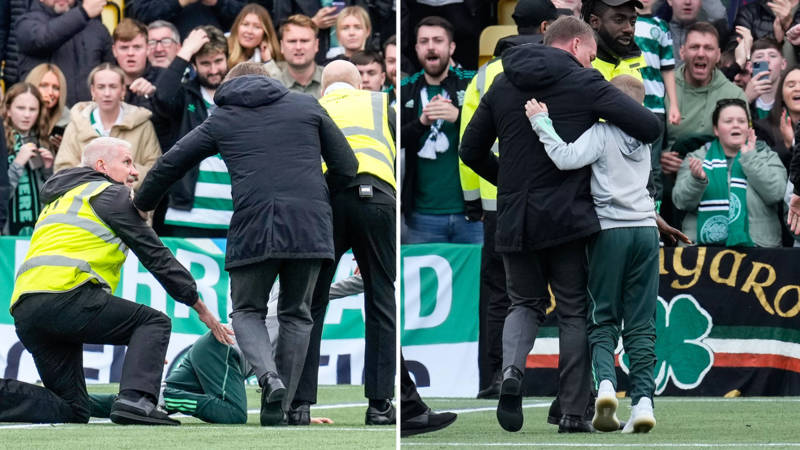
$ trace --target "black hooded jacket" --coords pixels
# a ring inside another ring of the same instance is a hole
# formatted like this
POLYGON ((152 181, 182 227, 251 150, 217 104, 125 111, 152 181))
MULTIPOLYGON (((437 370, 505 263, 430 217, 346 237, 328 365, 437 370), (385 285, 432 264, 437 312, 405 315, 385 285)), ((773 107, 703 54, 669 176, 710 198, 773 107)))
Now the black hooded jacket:
MULTIPOLYGON (((155 82, 156 90, 152 99, 153 122, 162 125, 156 129, 163 154, 168 152, 175 143, 179 139, 201 124, 209 115, 203 99, 200 85, 196 78, 182 81, 183 75, 190 63, 176 56, 168 67, 160 71, 155 82)), ((185 174, 181 180, 172 186, 169 193, 169 207, 185 211, 191 210, 194 203, 195 190, 199 174, 199 166, 195 166, 185 174)))
POLYGON ((231 177, 234 210, 229 229, 226 259, 226 270, 270 259, 333 259, 332 214, 329 202, 329 190, 322 172, 321 156, 328 166, 328 183, 334 190, 343 188, 357 172, 358 163, 344 135, 315 99, 308 95, 289 91, 276 80, 264 76, 248 75, 231 79, 220 86, 215 93, 216 112, 177 142, 173 148, 162 156, 146 176, 135 199, 136 206, 142 210, 153 210, 166 189, 205 158, 220 152, 231 177))
POLYGON ((79 167, 62 170, 51 176, 43 186, 40 197, 43 203, 48 204, 60 197, 70 190, 82 184, 97 181, 109 181, 113 184, 89 201, 95 213, 137 256, 146 269, 150 271, 165 289, 176 301, 192 306, 197 302, 198 295, 193 277, 174 257, 169 249, 164 246, 151 227, 141 218, 131 202, 131 192, 129 188, 90 168, 79 167))
POLYGON ((525 44, 510 48, 502 54, 504 73, 498 75, 482 100, 467 128, 461 142, 460 153, 462 160, 482 177, 498 186, 498 209, 496 245, 497 252, 515 252, 536 250, 555 246, 592 234, 600 229, 590 194, 590 167, 570 171, 559 171, 548 157, 525 115, 524 103, 531 98, 545 102, 557 133, 567 142, 574 141, 601 117, 618 126, 629 135, 644 142, 653 142, 662 131, 655 115, 607 82, 597 70, 584 68, 571 54, 559 49, 535 44, 525 44), (499 138, 499 160, 490 150, 495 138, 499 138))

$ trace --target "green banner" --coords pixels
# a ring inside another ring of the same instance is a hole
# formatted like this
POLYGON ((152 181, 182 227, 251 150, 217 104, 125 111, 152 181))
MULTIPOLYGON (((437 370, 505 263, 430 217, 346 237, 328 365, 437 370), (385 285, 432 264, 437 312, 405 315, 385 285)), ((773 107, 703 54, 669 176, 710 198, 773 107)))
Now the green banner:
MULTIPOLYGON (((228 272, 224 270, 224 258, 226 243, 225 239, 195 239, 163 238, 163 242, 172 252, 178 261, 188 269, 195 280, 199 294, 210 310, 216 312, 221 322, 228 323, 231 304, 228 272)), ((129 255, 123 267, 119 284, 113 294, 154 308, 167 314, 172 320, 173 333, 203 334, 207 329, 192 309, 176 301, 168 295, 152 274, 147 271, 133 253, 129 251, 129 255)), ((363 301, 362 295, 355 295, 331 302, 322 339, 364 339, 363 301)), ((9 306, 16 269, 24 260, 29 244, 29 237, 6 237, 0 237, 0 324, 14 324, 9 311, 9 306)), ((344 255, 337 270, 335 281, 352 275, 356 265, 349 253, 344 255)))
POLYGON ((401 270, 401 322, 403 332, 402 341, 404 346, 473 342, 478 340, 478 310, 481 245, 432 244, 406 245, 402 247, 401 270))

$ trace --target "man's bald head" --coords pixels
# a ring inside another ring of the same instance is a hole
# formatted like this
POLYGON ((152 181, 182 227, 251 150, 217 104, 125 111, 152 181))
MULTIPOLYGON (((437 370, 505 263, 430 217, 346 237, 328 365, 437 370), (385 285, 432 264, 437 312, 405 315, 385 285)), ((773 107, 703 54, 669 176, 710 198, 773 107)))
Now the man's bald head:
POLYGON ((349 61, 341 60, 335 60, 326 65, 322 73, 321 89, 323 94, 328 87, 334 83, 341 82, 349 84, 356 89, 361 89, 361 79, 360 74, 356 66, 349 61))

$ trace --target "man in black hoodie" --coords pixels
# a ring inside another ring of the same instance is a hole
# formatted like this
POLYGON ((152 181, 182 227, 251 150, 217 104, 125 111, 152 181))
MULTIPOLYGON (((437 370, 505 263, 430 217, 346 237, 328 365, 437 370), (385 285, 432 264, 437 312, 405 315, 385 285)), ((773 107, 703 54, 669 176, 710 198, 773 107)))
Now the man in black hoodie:
POLYGON ((544 46, 533 44, 516 46, 503 53, 504 73, 499 75, 483 98, 464 134, 460 152, 462 160, 482 177, 498 186, 498 213, 495 249, 502 254, 507 276, 507 289, 511 304, 503 332, 503 379, 497 413, 501 426, 510 432, 522 428, 522 377, 527 357, 550 302, 548 283, 556 297, 560 331, 559 396, 563 415, 559 425, 559 431, 590 431, 581 418, 588 402, 590 384, 586 334, 586 272, 584 250, 586 238, 599 230, 599 222, 594 211, 589 187, 590 171, 588 167, 572 171, 558 171, 531 129, 524 112, 524 103, 531 98, 544 99, 550 110, 556 131, 567 141, 573 141, 601 117, 618 126, 629 135, 644 142, 653 142, 661 130, 654 115, 605 81, 600 73, 590 67, 596 52, 594 32, 587 24, 573 17, 562 17, 553 23, 545 33, 544 46), (490 150, 496 137, 499 141, 500 161, 490 150))
MULTIPOLYGON (((497 218, 496 187, 471 172, 461 172, 461 185, 465 202, 480 199, 483 212, 484 239, 481 254, 478 361, 479 369, 479 390, 477 398, 495 398, 499 397, 502 355, 502 328, 508 310, 509 300, 506 294, 506 280, 501 255, 494 250, 494 237, 497 218)), ((558 11, 550 0, 519 0, 512 16, 517 26, 518 35, 505 37, 498 41, 494 53, 494 58, 480 67, 466 89, 461 113, 460 132, 462 136, 482 97, 488 90, 497 75, 503 71, 501 55, 505 49, 518 45, 530 43, 541 43, 546 27, 558 17, 558 11)), ((497 152, 496 142, 491 151, 497 152)))
POLYGON ((132 206, 130 188, 138 175, 131 158, 130 143, 116 138, 102 137, 91 141, 84 150, 81 167, 61 171, 50 178, 42 189, 41 198, 47 206, 39 216, 26 258, 18 270, 11 300, 11 311, 20 340, 33 357, 44 387, 9 379, 0 379, 0 422, 85 423, 89 421, 90 403, 84 380, 82 357, 84 343, 128 345, 117 399, 111 407, 110 419, 117 424, 179 425, 156 407, 171 326, 168 316, 150 307, 113 296, 129 246, 175 300, 192 307, 221 343, 232 344, 231 331, 224 327, 199 298, 193 277, 174 257, 132 206))
POLYGON ((204 159, 219 153, 230 172, 233 206, 226 251, 226 269, 230 273, 233 323, 242 352, 253 366, 262 390, 261 405, 261 425, 278 425, 286 422, 284 411, 289 410, 303 367, 313 322, 310 312, 311 296, 322 263, 334 257, 332 214, 329 198, 347 185, 357 171, 358 163, 344 135, 316 100, 307 95, 289 91, 279 81, 269 78, 262 64, 245 62, 235 66, 217 90, 214 98, 217 108, 214 114, 180 140, 158 160, 141 185, 134 203, 142 212, 154 209, 167 188, 204 159), (281 295, 278 307, 280 330, 274 353, 265 323, 268 294, 278 274, 281 281, 281 295), (321 159, 328 165, 327 184, 322 172, 321 159))

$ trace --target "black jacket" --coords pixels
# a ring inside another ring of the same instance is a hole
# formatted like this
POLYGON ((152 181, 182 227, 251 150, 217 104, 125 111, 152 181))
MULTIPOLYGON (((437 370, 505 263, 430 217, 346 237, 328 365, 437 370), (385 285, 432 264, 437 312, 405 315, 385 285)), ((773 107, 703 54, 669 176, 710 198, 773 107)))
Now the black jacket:
POLYGON ((170 295, 179 302, 192 306, 198 300, 198 295, 193 277, 174 257, 169 249, 165 247, 153 230, 139 215, 131 203, 131 189, 90 168, 79 167, 63 170, 51 176, 42 188, 41 199, 46 205, 77 186, 85 183, 97 181, 109 181, 113 184, 91 200, 90 204, 97 215, 136 255, 145 268, 150 271, 170 295))
MULTIPOLYGON (((729 46, 735 41, 735 26, 743 26, 750 29, 754 40, 766 37, 775 38, 773 27, 775 16, 770 8, 767 6, 768 0, 758 0, 743 6, 740 6, 735 19, 732 35, 728 38, 730 39, 729 46)), ((795 13, 792 19, 792 26, 800 22, 800 8, 795 13)))
POLYGON ((509 48, 520 45, 532 43, 535 44, 541 44, 544 36, 541 34, 518 34, 501 38, 496 44, 493 56, 498 57, 502 55, 502 52, 509 48))
POLYGON ((633 137, 645 142, 653 142, 662 131, 655 115, 605 81, 599 71, 583 68, 573 56, 562 50, 535 44, 526 44, 511 48, 502 54, 504 73, 498 75, 481 101, 462 138, 460 153, 462 160, 482 177, 498 186, 498 206, 496 246, 498 252, 530 251, 554 246, 586 236, 600 230, 590 193, 590 167, 565 172, 558 170, 548 157, 525 115, 524 103, 532 97, 547 104, 556 131, 567 142, 573 142, 602 116, 633 137), (495 138, 499 138, 499 161, 490 150, 495 138))
POLYGON ((31 0, 6 0, 0 8, 0 59, 5 61, 3 76, 7 88, 19 81, 18 75, 19 75, 18 67, 19 51, 16 36, 14 32, 16 21, 24 14, 28 11, 31 0))
MULTIPOLYGON (((123 101, 129 104, 145 108, 151 111, 153 110, 152 101, 152 97, 148 96, 148 97, 137 95, 127 89, 123 101)), ((164 69, 152 66, 148 62, 144 72, 140 77, 145 79, 152 84, 155 85, 159 76, 164 69)))
POLYGON ((182 41, 196 27, 204 25, 212 25, 224 31, 229 31, 237 15, 248 1, 240 0, 217 0, 216 6, 207 6, 198 1, 182 8, 177 0, 127 0, 125 7, 125 16, 134 18, 146 24, 156 20, 165 20, 174 24, 179 31, 182 41))
POLYGON ((19 50, 19 79, 23 79, 32 68, 41 63, 47 62, 57 65, 63 72, 67 81, 67 106, 71 107, 77 102, 90 100, 91 96, 87 82, 90 71, 103 62, 115 62, 111 49, 112 41, 107 29, 98 18, 89 19, 82 7, 77 5, 61 15, 37 0, 32 2, 30 11, 22 16, 15 25, 15 32, 19 50))
POLYGON ((276 80, 263 76, 249 75, 232 79, 222 84, 215 94, 216 111, 204 122, 184 137, 169 151, 162 156, 147 175, 134 202, 141 210, 152 210, 158 203, 165 189, 205 158, 220 152, 231 176, 234 211, 229 228, 226 261, 226 269, 257 263, 268 259, 305 258, 333 259, 332 214, 329 202, 329 191, 322 173, 321 155, 328 167, 328 181, 334 189, 345 185, 356 174, 358 163, 345 137, 317 101, 310 96, 289 91, 276 80))
MULTIPOLYGON (((165 154, 177 141, 199 125, 209 116, 201 93, 199 83, 194 79, 182 82, 182 76, 190 63, 177 56, 168 67, 161 71, 155 83, 156 91, 152 99, 152 104, 155 122, 162 124, 161 130, 157 130, 159 142, 165 154)), ((169 206, 176 209, 187 211, 191 209, 193 205, 196 185, 199 174, 199 165, 190 169, 182 179, 171 187, 169 195, 169 206)))
MULTIPOLYGON (((427 85, 423 70, 402 80, 400 89, 401 115, 401 140, 404 150, 405 159, 401 193, 401 212, 408 217, 413 211, 416 197, 415 190, 417 175, 417 164, 420 138, 431 128, 422 124, 419 119, 419 105, 421 89, 427 85)), ((459 117, 455 124, 457 130, 460 126, 461 110, 463 103, 464 93, 475 72, 465 70, 451 66, 448 75, 441 83, 442 88, 446 91, 453 104, 459 107, 459 117)), ((467 204, 467 213, 469 216, 469 208, 467 204)), ((478 199, 475 205, 481 204, 478 199)))

